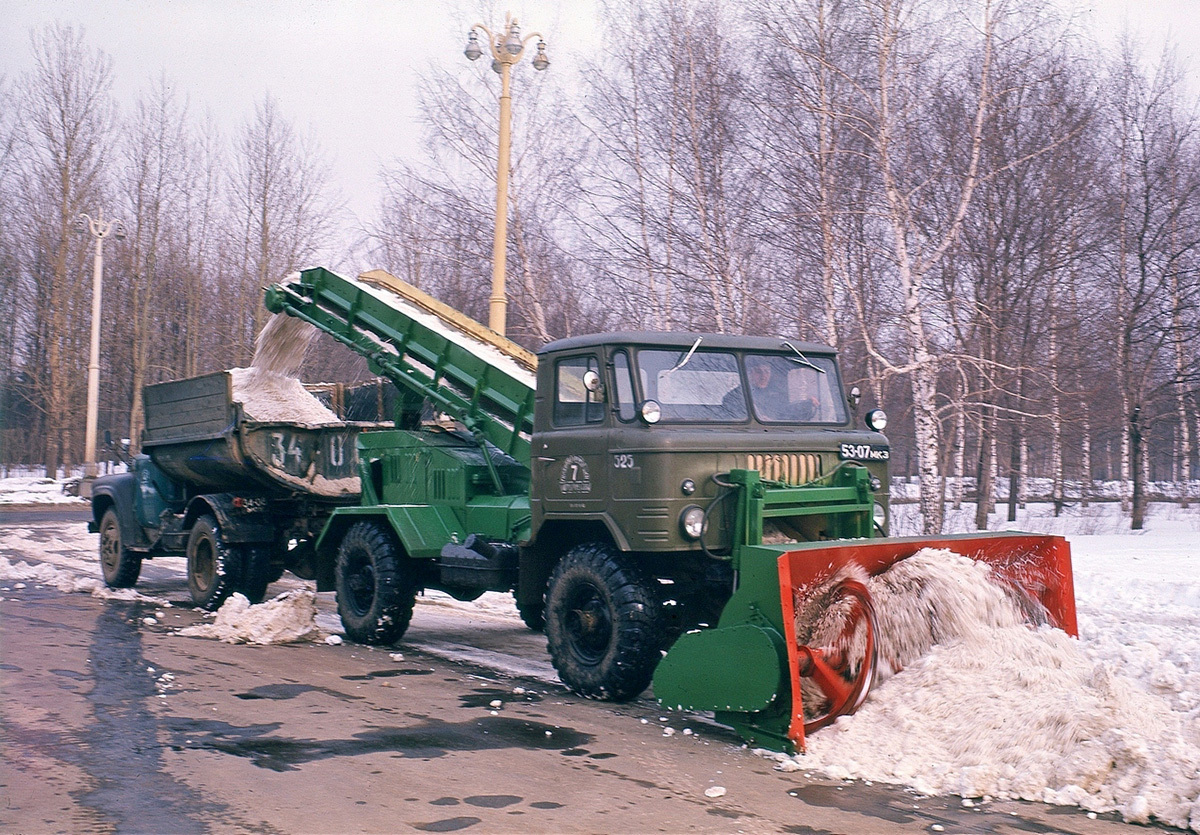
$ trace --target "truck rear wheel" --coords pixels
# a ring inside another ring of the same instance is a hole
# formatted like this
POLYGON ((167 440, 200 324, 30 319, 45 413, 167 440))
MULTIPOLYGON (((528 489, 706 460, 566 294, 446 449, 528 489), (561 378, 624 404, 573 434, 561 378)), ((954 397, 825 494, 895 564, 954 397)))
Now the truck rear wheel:
POLYGON ((663 639, 659 601, 652 587, 628 557, 603 543, 585 543, 571 549, 556 567, 550 579, 546 599, 546 629, 549 651, 554 665, 564 683, 584 697, 624 701, 637 697, 649 684, 658 660, 663 639))
POLYGON ((212 515, 202 515, 194 523, 187 542, 187 571, 189 591, 196 606, 207 611, 215 611, 235 589, 238 569, 238 561, 230 549, 220 538, 218 524, 212 515))
POLYGON ((256 604, 262 601, 271 582, 278 579, 274 572, 270 545, 255 544, 257 545, 243 545, 236 547, 240 578, 236 591, 246 596, 250 603, 256 604))
POLYGON ((401 639, 411 620, 417 590, 407 560, 391 530, 374 521, 360 521, 348 529, 339 546, 335 570, 336 594, 339 615, 347 636, 356 642, 373 645, 387 645, 401 639))
POLYGON ((140 574, 142 559, 141 553, 133 552, 123 546, 119 522, 116 512, 110 508, 103 515, 100 526, 99 552, 102 572, 106 585, 112 588, 129 588, 135 585, 140 574))

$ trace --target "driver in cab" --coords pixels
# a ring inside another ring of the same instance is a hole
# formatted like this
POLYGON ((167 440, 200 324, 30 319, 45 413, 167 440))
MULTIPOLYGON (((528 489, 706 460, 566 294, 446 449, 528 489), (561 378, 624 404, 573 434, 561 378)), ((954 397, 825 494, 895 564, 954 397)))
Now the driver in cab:
MULTIPOLYGON (((790 395, 787 375, 788 367, 776 368, 770 359, 762 357, 752 357, 746 360, 747 375, 750 386, 750 398, 756 414, 763 420, 813 420, 817 415, 819 405, 812 393, 812 380, 800 379, 798 399, 794 401, 790 395)), ((805 379, 809 375, 801 374, 805 379)))

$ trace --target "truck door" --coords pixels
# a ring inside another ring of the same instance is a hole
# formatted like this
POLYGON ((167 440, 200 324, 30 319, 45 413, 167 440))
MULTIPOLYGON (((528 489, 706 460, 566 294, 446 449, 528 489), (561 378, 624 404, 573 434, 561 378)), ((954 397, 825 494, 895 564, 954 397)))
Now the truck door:
POLYGON ((550 516, 565 513, 575 516, 605 511, 608 484, 606 410, 602 392, 587 383, 593 373, 599 379, 601 364, 597 353, 557 358, 553 374, 554 391, 551 407, 551 431, 541 434, 533 456, 546 514, 550 516))

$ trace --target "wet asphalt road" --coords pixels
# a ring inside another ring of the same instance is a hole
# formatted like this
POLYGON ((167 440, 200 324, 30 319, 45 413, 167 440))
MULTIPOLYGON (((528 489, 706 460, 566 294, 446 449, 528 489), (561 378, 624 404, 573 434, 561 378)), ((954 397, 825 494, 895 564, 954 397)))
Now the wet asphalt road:
MULTIPOLYGON (((672 716, 667 722, 648 697, 624 706, 581 700, 556 685, 506 676, 486 666, 436 657, 403 642, 391 649, 316 644, 258 647, 177 636, 175 629, 201 620, 186 604, 182 579, 165 572, 146 576, 144 593, 166 595, 175 605, 106 600, 2 580, 0 608, 0 830, 7 832, 256 832, 526 832, 1047 833, 1090 835, 1151 830, 1036 803, 992 802, 965 809, 958 798, 925 798, 894 787, 833 781, 774 771, 772 762, 743 749, 735 735, 703 721, 672 716), (727 789, 723 797, 704 796, 712 785, 727 789)), ((485 624, 491 646, 529 645, 529 633, 517 624, 485 624)), ((420 635, 421 606, 412 633, 420 635)))

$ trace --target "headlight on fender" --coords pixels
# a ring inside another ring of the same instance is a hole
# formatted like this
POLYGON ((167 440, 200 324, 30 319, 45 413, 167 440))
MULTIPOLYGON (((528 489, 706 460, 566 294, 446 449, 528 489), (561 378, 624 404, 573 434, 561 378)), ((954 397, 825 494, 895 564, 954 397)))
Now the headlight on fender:
POLYGON ((704 533, 707 526, 704 511, 700 506, 690 505, 684 509, 680 516, 680 530, 684 537, 691 540, 699 540, 704 533))
POLYGON ((888 421, 886 413, 881 409, 872 409, 865 417, 865 423, 871 429, 877 432, 883 432, 887 425, 888 421))

